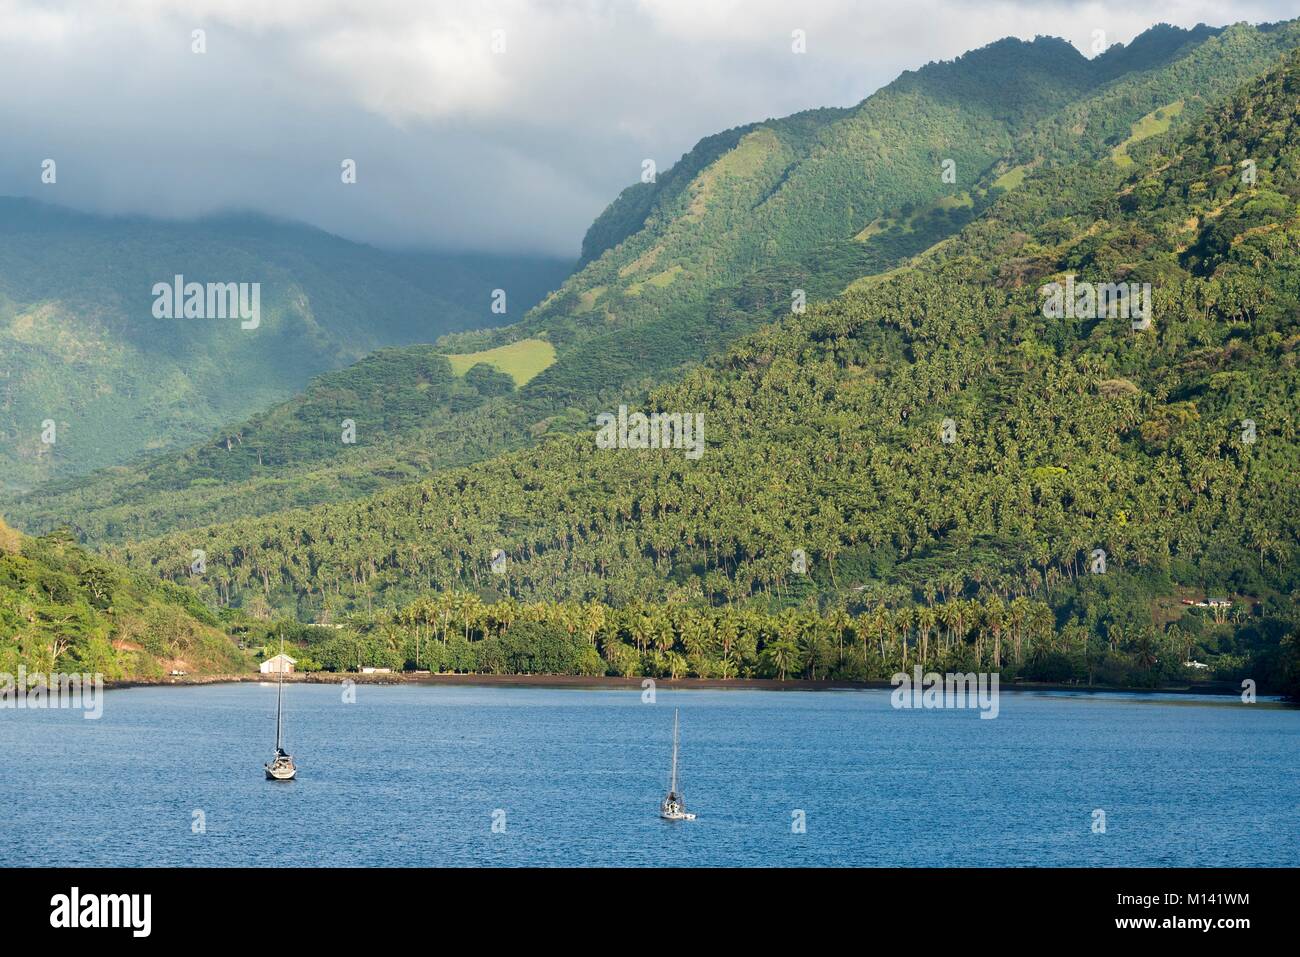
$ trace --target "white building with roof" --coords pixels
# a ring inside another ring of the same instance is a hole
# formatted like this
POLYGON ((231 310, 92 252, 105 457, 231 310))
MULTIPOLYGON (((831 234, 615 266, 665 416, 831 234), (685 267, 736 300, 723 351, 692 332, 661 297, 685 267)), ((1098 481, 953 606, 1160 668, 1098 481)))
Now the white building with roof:
POLYGON ((282 653, 267 659, 260 664, 260 672, 266 674, 293 673, 296 660, 286 654, 282 653))

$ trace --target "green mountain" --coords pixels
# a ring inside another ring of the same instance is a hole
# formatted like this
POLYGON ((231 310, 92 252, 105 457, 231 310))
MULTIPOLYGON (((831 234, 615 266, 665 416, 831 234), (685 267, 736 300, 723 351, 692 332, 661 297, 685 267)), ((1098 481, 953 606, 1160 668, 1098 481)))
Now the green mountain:
MULTIPOLYGON (((1263 661, 1300 622, 1295 544, 1300 538, 1300 369, 1300 53, 1204 111, 1189 134, 1142 136, 1144 122, 1122 140, 1124 157, 1032 169, 955 237, 899 270, 863 280, 842 297, 755 333, 651 397, 644 410, 703 415, 706 449, 698 459, 677 450, 603 449, 592 432, 551 437, 539 445, 353 501, 183 531, 122 547, 120 557, 173 581, 189 581, 219 603, 263 602, 293 609, 302 618, 405 603, 430 591, 460 587, 487 599, 602 600, 616 607, 701 608, 802 605, 856 614, 969 600, 1040 601, 1055 615, 1041 651, 1072 674, 1121 657, 1144 674, 1176 655, 1212 653, 1227 661, 1263 661), (1078 298, 1077 308, 1053 309, 1050 284, 1135 285, 1125 304, 1078 298), (1231 622, 1185 614, 1182 599, 1209 594, 1232 601, 1231 622), (196 547, 208 555, 207 573, 196 581, 187 564, 196 547)), ((987 629, 965 630, 952 660, 1000 667, 1008 618, 984 611, 987 629)), ((861 667, 884 673, 909 659, 907 635, 861 667)))
POLYGON ((492 289, 508 290, 507 306, 522 312, 567 273, 567 265, 548 259, 392 253, 353 243, 307 227, 246 216, 223 216, 190 223, 90 216, 24 200, 0 199, 0 491, 11 492, 107 466, 122 466, 143 454, 187 445, 220 426, 292 396, 316 373, 351 363, 380 347, 435 339, 446 332, 478 327, 503 318, 491 312, 492 289), (259 283, 259 322, 234 318, 157 318, 155 283, 173 284, 176 274, 194 283, 247 283, 247 305, 252 306, 252 283, 259 283))
MULTIPOLYGON (((1167 128, 1187 129, 1213 98, 1222 97, 1300 41, 1300 27, 1289 25, 1184 31, 1163 25, 1090 61, 1060 40, 1002 41, 958 59, 909 72, 853 109, 815 111, 749 125, 705 139, 653 182, 630 187, 594 222, 583 244, 582 267, 515 326, 448 336, 433 351, 447 353, 459 374, 479 361, 511 375, 517 388, 473 402, 427 401, 423 378, 406 374, 392 359, 355 373, 368 380, 382 368, 401 415, 372 415, 364 398, 332 378, 310 388, 332 390, 328 403, 309 398, 214 430, 203 444, 80 480, 47 487, 5 506, 13 519, 32 531, 72 522, 92 540, 128 540, 220 519, 262 515, 287 506, 339 501, 536 442, 540 436, 586 429, 597 411, 638 400, 743 335, 791 311, 793 290, 803 290, 810 302, 833 297, 862 276, 885 274, 950 238, 1035 171, 1122 151, 1167 128), (355 445, 340 442, 342 419, 358 423, 355 445), (954 160, 955 183, 942 177, 946 159, 954 160)), ((405 360, 427 365, 437 360, 410 351, 405 360)))
POLYGON ((1191 32, 1163 26, 1089 61, 1063 39, 1003 40, 958 58, 906 73, 852 109, 815 111, 740 127, 705 140, 656 181, 628 188, 594 224, 583 246, 583 267, 517 325, 453 338, 462 346, 537 337, 553 344, 557 359, 520 393, 550 415, 578 405, 585 426, 592 398, 627 397, 627 389, 660 381, 755 327, 756 321, 790 312, 796 288, 812 299, 834 296, 859 275, 882 272, 952 234, 1009 185, 1003 175, 1019 166, 1065 162, 1100 153, 1145 113, 1183 98, 1222 95, 1268 66, 1300 36, 1300 27, 1277 33, 1242 26, 1223 33, 1203 27, 1191 32))
POLYGON ((78 547, 65 536, 56 535, 38 539, 21 536, 0 520, 0 673, 15 675, 20 665, 35 673, 98 673, 107 678, 159 677, 177 669, 189 673, 231 673, 247 669, 248 661, 194 592, 112 564, 78 547))

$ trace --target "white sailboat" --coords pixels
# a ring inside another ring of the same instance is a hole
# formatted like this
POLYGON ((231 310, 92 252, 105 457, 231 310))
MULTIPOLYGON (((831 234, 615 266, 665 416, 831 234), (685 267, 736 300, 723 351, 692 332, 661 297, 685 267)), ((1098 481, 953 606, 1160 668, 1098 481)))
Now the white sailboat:
POLYGON ((683 801, 677 787, 677 772, 679 741, 679 727, 678 712, 675 708, 674 714, 672 762, 669 791, 661 804, 660 815, 663 819, 673 821, 681 821, 694 820, 696 815, 685 811, 683 801))
POLYGON ((279 681, 277 693, 277 735, 275 755, 272 762, 264 765, 267 780, 285 781, 294 779, 296 775, 296 768, 292 756, 285 751, 282 746, 282 706, 284 663, 283 656, 283 637, 281 643, 281 659, 279 663, 279 681))

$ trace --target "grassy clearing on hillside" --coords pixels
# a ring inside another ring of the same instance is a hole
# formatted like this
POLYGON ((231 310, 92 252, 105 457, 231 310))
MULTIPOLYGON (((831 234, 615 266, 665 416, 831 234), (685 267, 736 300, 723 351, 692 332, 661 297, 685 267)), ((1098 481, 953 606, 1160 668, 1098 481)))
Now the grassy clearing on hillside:
POLYGON ((1125 167, 1132 165, 1133 161, 1128 155, 1128 148, 1141 141, 1166 132, 1174 120, 1183 111, 1184 101, 1180 100, 1147 114, 1132 125, 1130 136, 1112 150, 1111 157, 1118 166, 1125 167))
POLYGON ((763 127, 744 135, 734 148, 720 157, 698 175, 689 187, 690 201, 687 218, 696 221, 703 218, 718 185, 728 177, 743 181, 758 175, 769 157, 781 151, 781 141, 773 130, 763 127))
POLYGON ((533 338, 521 340, 499 347, 474 353, 447 355, 455 375, 463 375, 473 366, 479 363, 486 363, 512 377, 517 386, 521 387, 556 361, 556 354, 553 346, 547 341, 533 338))
POLYGON ((596 301, 603 295, 607 288, 605 285, 597 285, 588 290, 582 292, 579 297, 579 305, 574 311, 578 313, 583 313, 588 312, 595 308, 596 301))
POLYGON ((845 287, 844 293, 863 292, 877 284, 895 277, 912 268, 910 263, 905 263, 899 266, 884 272, 861 277, 855 280, 845 287))
POLYGON ((1016 189, 1022 184, 1030 168, 1030 164, 1020 164, 1009 169, 993 182, 993 187, 1009 191, 1016 189))
POLYGON ((887 217, 877 217, 859 232, 854 236, 854 240, 860 242, 865 242, 874 236, 883 233, 886 229, 894 221, 887 217))
POLYGON ((640 295, 647 285, 659 288, 664 288, 672 284, 679 274, 684 271, 682 266, 675 265, 646 279, 629 285, 626 290, 627 294, 635 296, 640 295))

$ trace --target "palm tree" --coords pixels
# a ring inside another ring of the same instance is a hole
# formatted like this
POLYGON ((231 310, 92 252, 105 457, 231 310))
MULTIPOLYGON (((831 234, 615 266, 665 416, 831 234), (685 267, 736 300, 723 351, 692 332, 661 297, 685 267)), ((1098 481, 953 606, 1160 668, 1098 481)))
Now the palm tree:
POLYGON ((1029 601, 1023 596, 1017 596, 1010 604, 1008 617, 1013 630, 1015 654, 1015 660, 1018 665, 1022 659, 1022 641, 1023 627, 1029 613, 1029 601))
POLYGON ((661 654, 665 654, 674 647, 675 637, 671 624, 664 618, 656 617, 652 623, 652 638, 656 650, 661 654))
POLYGON ((886 667, 885 635, 887 628, 887 614, 886 610, 878 606, 871 614, 869 621, 869 629, 876 637, 878 641, 880 659, 882 670, 886 667))
POLYGON ((597 601, 589 600, 584 607, 583 632, 591 646, 595 647, 597 637, 605 626, 606 618, 606 610, 604 605, 597 601))
POLYGON ((633 616, 629 629, 637 648, 638 653, 644 655, 653 637, 654 631, 653 623, 649 617, 643 613, 638 613, 633 616))
POLYGON ((733 660, 733 654, 736 643, 739 637, 740 625, 733 611, 729 608, 723 611, 717 626, 717 635, 721 650, 722 662, 728 662, 733 660))
POLYGON ((687 661, 683 656, 675 651, 669 651, 666 655, 666 667, 671 678, 675 680, 679 678, 685 674, 687 670, 687 661))
POLYGON ((823 636, 814 628, 804 632, 800 643, 799 654, 804 665, 805 671, 813 680, 817 680, 817 670, 819 665, 823 663, 828 656, 829 649, 823 636))
POLYGON ((852 625, 852 620, 843 608, 837 608, 830 618, 830 626, 837 642, 838 663, 841 670, 844 666, 844 635, 852 625))
POLYGON ((1137 662, 1141 667, 1148 671, 1154 668, 1158 661, 1155 637, 1151 629, 1147 627, 1140 630, 1134 648, 1137 662))
POLYGON ((474 593, 460 593, 457 597, 457 614, 463 624, 465 641, 469 643, 471 627, 479 621, 483 613, 483 602, 474 593))
POLYGON ((1116 652, 1124 640, 1125 634, 1123 627, 1117 623, 1110 623, 1107 627, 1107 635, 1109 650, 1112 653, 1116 652))
POLYGON ((993 668, 1001 668, 1001 643, 1002 635, 1006 622, 1006 611, 1002 600, 995 594, 989 598, 985 605, 985 619, 987 626, 993 637, 993 668))
POLYGON ((768 662, 771 669, 777 672, 779 680, 784 681, 788 672, 799 660, 799 648, 793 638, 780 637, 764 647, 763 656, 768 662))
POLYGON ((707 622, 700 616, 693 612, 687 612, 680 625, 680 634, 682 646, 688 656, 696 656, 701 655, 705 652, 710 631, 707 622))
POLYGON ((901 667, 905 670, 907 669, 909 644, 908 639, 913 619, 913 609, 909 607, 896 608, 892 615, 893 626, 899 641, 901 656, 901 667))
POLYGON ((916 609, 915 618, 921 634, 921 663, 923 667, 928 663, 928 645, 930 632, 934 627, 937 620, 936 612, 933 606, 927 605, 916 609))

